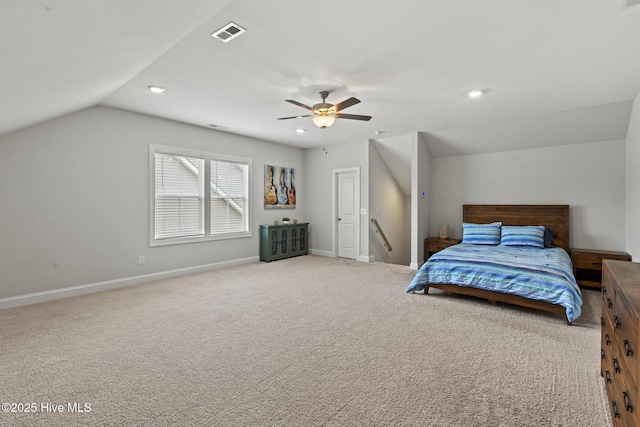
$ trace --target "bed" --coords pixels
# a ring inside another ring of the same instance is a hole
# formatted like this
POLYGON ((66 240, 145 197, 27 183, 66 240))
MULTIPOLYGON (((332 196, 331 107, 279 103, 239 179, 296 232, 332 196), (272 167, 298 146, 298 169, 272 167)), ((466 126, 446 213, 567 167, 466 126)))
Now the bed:
POLYGON ((433 255, 419 270, 406 292, 418 292, 423 290, 427 295, 430 288, 439 288, 450 292, 484 298, 489 300, 557 313, 564 313, 569 324, 580 316, 582 301, 581 293, 573 275, 571 261, 568 254, 569 244, 569 205, 463 205, 463 224, 498 224, 505 238, 505 230, 524 229, 528 226, 540 226, 554 233, 553 241, 543 249, 514 245, 485 245, 464 243, 447 248, 433 255))

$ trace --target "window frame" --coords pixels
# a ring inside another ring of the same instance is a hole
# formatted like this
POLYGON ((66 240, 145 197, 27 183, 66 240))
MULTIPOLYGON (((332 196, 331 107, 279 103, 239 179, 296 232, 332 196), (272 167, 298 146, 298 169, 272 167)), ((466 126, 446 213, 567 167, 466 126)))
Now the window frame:
POLYGON ((149 243, 150 247, 223 240, 252 237, 251 191, 252 159, 248 158, 186 148, 153 144, 149 144, 149 175, 150 179, 149 204, 150 211, 149 218, 149 243), (163 154, 176 156, 200 158, 204 160, 204 218, 204 234, 201 236, 173 237, 157 239, 155 233, 156 200, 155 175, 155 154, 163 154), (247 231, 216 234, 211 235, 211 160, 234 162, 247 165, 247 184, 246 205, 247 231))

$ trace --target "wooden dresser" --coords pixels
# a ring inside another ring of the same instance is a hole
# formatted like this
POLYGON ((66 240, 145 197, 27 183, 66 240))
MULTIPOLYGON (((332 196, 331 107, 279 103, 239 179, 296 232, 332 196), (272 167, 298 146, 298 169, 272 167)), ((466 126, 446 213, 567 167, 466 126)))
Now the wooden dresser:
POLYGON ((640 426, 640 408, 638 397, 640 347, 639 343, 640 311, 640 264, 624 261, 603 259, 602 297, 603 301, 602 316, 601 373, 604 377, 612 417, 615 426, 640 426))

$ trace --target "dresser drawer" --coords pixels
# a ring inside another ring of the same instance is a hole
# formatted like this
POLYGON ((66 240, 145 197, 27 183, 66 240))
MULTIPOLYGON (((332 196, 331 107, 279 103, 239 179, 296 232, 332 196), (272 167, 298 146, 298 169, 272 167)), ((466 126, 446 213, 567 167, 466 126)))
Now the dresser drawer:
POLYGON ((613 321, 615 314, 615 289, 609 276, 609 280, 606 280, 606 276, 611 274, 605 269, 602 274, 603 276, 602 287, 601 291, 602 297, 602 316, 606 317, 607 314, 609 317, 610 324, 613 325, 613 321))
POLYGON ((611 279, 609 270, 602 270, 602 288, 601 290, 603 299, 603 303, 607 302, 607 298, 611 299, 611 301, 615 301, 615 291, 613 286, 613 282, 611 279))
POLYGON ((620 370, 619 374, 621 378, 625 383, 627 387, 637 391, 637 370, 638 357, 634 354, 627 356, 625 350, 620 343, 615 343, 614 359, 618 361, 617 367, 613 365, 613 358, 612 361, 612 367, 615 371, 618 366, 620 370))
POLYGON ((637 342, 637 332, 636 328, 635 319, 627 312, 623 310, 620 310, 620 307, 617 302, 616 307, 615 314, 612 320, 615 331, 614 332, 617 338, 621 343, 623 339, 632 340, 632 344, 637 342))
POLYGON ((611 361, 613 356, 614 344, 614 333, 613 329, 612 322, 609 316, 603 314, 602 319, 601 348, 604 352, 604 354, 607 360, 611 361))
POLYGON ((612 292, 602 293, 602 317, 608 316, 611 321, 613 321, 615 314, 615 300, 613 294, 613 290, 612 292))
POLYGON ((616 296, 615 308, 616 314, 613 320, 614 333, 616 338, 618 357, 625 373, 628 382, 637 387, 638 361, 638 353, 640 350, 638 347, 638 340, 637 319, 634 313, 630 311, 628 303, 622 294, 616 296))
MULTIPOLYGON (((614 382, 616 382, 615 386, 611 395, 611 403, 612 417, 614 417, 614 423, 616 426, 637 427, 638 413, 639 410, 637 398, 637 389, 635 385, 628 382, 625 374, 619 376, 614 382), (619 417, 615 416, 617 410, 619 417)), ((608 388, 606 392, 610 392, 608 388)))
POLYGON ((614 374, 612 361, 614 357, 614 353, 616 349, 616 345, 614 341, 613 328, 611 320, 605 313, 602 318, 601 349, 601 374, 604 379, 608 394, 612 396, 613 390, 613 374, 614 374))

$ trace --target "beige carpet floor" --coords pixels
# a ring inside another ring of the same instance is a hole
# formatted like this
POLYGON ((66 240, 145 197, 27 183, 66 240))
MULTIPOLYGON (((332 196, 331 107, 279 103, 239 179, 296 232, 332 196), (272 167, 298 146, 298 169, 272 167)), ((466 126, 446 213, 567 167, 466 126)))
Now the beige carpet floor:
POLYGON ((403 266, 307 256, 274 262, 251 264, 100 293, 0 311, 0 401, 35 405, 35 413, 0 412, 0 425, 235 426, 610 426, 599 362, 600 332, 599 320, 600 297, 597 291, 586 291, 582 317, 569 327, 562 316, 447 294, 405 294, 405 290, 415 272, 403 266), (62 412, 51 412, 55 405, 63 405, 62 412), (69 412, 75 405, 85 412, 69 412))

